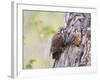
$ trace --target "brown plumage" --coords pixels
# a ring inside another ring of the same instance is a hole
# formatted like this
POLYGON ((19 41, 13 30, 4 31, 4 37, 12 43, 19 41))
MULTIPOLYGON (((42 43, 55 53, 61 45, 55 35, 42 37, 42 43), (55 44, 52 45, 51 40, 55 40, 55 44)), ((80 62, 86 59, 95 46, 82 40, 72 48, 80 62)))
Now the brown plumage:
POLYGON ((64 50, 65 46, 65 38, 64 40, 65 36, 64 33, 59 33, 61 32, 57 33, 53 36, 53 38, 52 39, 50 52, 52 53, 52 58, 56 60, 58 60, 61 54, 64 50))
MULTIPOLYGON (((52 39, 51 44, 50 53, 52 53, 52 58, 56 60, 59 60, 60 57, 68 43, 66 45, 66 41, 67 37, 66 38, 67 33, 66 32, 60 33, 62 32, 59 32, 55 34, 52 39)), ((71 44, 78 47, 80 45, 81 41, 81 33, 79 32, 74 32, 72 39, 72 40, 71 44)), ((70 39, 69 42, 71 41, 70 39)))
POLYGON ((81 42, 81 33, 80 32, 76 32, 75 31, 74 36, 72 40, 72 44, 75 46, 79 46, 81 42))

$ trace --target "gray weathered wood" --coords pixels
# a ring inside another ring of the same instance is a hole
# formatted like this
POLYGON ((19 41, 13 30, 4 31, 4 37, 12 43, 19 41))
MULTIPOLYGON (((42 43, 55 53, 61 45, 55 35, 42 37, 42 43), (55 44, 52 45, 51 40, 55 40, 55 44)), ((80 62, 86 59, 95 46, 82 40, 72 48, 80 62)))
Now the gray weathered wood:
POLYGON ((57 61, 56 58, 53 66, 54 68, 59 67, 71 67, 86 66, 90 66, 91 64, 91 52, 90 54, 91 48, 91 29, 90 31, 91 23, 91 14, 87 13, 79 13, 69 12, 65 14, 65 22, 66 26, 63 26, 67 28, 65 28, 66 34, 66 39, 65 37, 66 41, 65 39, 66 42, 66 46, 64 50, 61 54, 59 59, 57 61), (76 32, 80 32, 81 34, 81 42, 79 46, 74 46, 76 45, 72 44, 72 40, 74 36, 72 35, 76 32), (69 43, 70 41, 71 43, 67 45, 67 43, 69 43))

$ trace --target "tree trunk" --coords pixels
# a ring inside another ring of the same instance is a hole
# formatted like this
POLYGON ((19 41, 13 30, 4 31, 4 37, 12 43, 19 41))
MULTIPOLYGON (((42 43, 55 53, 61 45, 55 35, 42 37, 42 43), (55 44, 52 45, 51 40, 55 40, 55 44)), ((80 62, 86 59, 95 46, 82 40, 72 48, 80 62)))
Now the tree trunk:
MULTIPOLYGON (((66 26, 65 24, 64 28, 66 31, 67 32, 66 35, 69 34, 77 32, 80 32, 81 34, 81 41, 79 45, 80 46, 76 46, 72 41, 70 44, 66 45, 65 49, 64 50, 61 54, 59 59, 56 60, 56 58, 53 66, 54 68, 59 67, 71 67, 86 66, 90 66, 91 64, 91 55, 90 51, 91 47, 91 32, 90 28, 91 24, 91 14, 89 13, 81 13, 71 12, 67 12, 69 13, 65 13, 65 22, 66 26)), ((69 37, 68 35, 66 38, 66 42, 69 38, 69 37)), ((77 39, 76 42, 77 44, 77 39)))

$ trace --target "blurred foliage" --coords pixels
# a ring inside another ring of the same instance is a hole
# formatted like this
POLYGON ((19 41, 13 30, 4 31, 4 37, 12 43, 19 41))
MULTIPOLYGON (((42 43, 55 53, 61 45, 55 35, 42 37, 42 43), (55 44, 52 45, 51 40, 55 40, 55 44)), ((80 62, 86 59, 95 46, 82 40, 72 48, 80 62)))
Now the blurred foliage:
POLYGON ((34 59, 30 59, 29 62, 31 64, 33 64, 37 61, 34 59))
POLYGON ((52 59, 50 59, 49 52, 51 43, 50 42, 52 35, 59 30, 59 28, 63 25, 64 21, 64 19, 63 21, 64 13, 59 12, 43 11, 38 11, 24 10, 23 13, 23 27, 24 35, 23 33, 24 47, 24 67, 22 67, 26 69, 41 68, 46 68, 51 67, 52 63, 52 59))
POLYGON ((32 69, 32 65, 31 64, 27 64, 26 67, 26 69, 32 69))
POLYGON ((32 69, 32 68, 34 64, 35 62, 36 64, 36 60, 35 59, 31 59, 27 62, 26 67, 26 69, 32 69))
POLYGON ((30 26, 34 28, 32 29, 36 29, 34 30, 38 33, 38 37, 42 39, 49 37, 51 35, 57 31, 59 27, 63 24, 63 19, 62 14, 64 13, 54 12, 49 12, 41 11, 43 12, 39 11, 24 11, 24 14, 25 18, 24 16, 25 24, 26 26, 30 26))

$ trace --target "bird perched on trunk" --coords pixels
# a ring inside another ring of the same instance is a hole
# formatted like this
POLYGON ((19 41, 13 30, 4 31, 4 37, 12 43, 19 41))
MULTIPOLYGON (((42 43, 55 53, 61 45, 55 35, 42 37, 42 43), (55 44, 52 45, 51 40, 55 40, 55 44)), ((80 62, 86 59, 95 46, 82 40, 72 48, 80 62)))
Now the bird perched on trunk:
POLYGON ((81 32, 76 32, 75 31, 74 36, 72 40, 72 45, 75 46, 79 47, 79 46, 81 42, 81 32))
POLYGON ((70 34, 67 33, 69 32, 64 31, 64 29, 60 29, 62 30, 60 31, 53 36, 51 43, 50 53, 52 53, 52 58, 55 59, 54 66, 55 64, 55 62, 58 61, 61 55, 64 51, 66 47, 67 46, 71 44, 75 46, 79 46, 81 41, 81 33, 79 32, 74 32, 74 30, 70 32, 70 34))
POLYGON ((65 35, 63 31, 61 31, 57 33, 53 36, 51 44, 50 53, 52 53, 52 58, 56 60, 58 60, 59 59, 62 52, 63 52, 66 45, 65 44, 65 35))
POLYGON ((60 31, 55 34, 52 39, 51 44, 50 53, 52 54, 52 58, 55 60, 54 63, 53 67, 54 67, 56 62, 60 59, 61 55, 64 51, 67 45, 69 45, 71 42, 73 37, 73 33, 72 31, 69 35, 68 33, 65 29, 61 28, 60 31))

